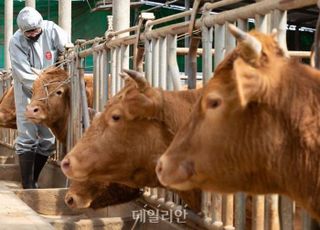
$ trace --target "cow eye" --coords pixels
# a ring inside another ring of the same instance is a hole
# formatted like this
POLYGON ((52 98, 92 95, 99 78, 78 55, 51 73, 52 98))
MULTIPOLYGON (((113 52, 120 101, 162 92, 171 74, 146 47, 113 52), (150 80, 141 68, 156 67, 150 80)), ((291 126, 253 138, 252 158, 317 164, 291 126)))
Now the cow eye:
POLYGON ((120 115, 112 115, 112 119, 115 121, 121 120, 120 119, 120 115))
POLYGON ((219 98, 211 98, 213 99, 208 99, 207 102, 207 107, 210 108, 214 109, 220 106, 222 102, 223 101, 219 98))

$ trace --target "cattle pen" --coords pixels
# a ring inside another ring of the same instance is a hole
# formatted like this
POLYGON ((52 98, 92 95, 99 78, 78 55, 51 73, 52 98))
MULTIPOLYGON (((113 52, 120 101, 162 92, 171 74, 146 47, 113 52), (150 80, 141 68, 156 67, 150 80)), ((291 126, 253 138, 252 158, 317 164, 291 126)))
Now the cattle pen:
MULTIPOLYGON (((0 183, 1 194, 8 194, 18 205, 22 205, 16 196, 29 205, 36 212, 30 214, 34 219, 35 226, 43 228, 70 229, 104 229, 209 229, 242 230, 251 228, 255 230, 266 229, 291 229, 312 229, 312 220, 301 208, 288 198, 276 194, 252 196, 243 193, 231 194, 220 194, 202 191, 201 213, 195 213, 185 208, 185 204, 176 193, 163 188, 144 188, 143 197, 124 205, 106 208, 97 211, 87 210, 70 210, 63 203, 68 182, 60 170, 60 163, 66 152, 70 151, 80 138, 90 122, 84 82, 85 59, 93 56, 94 97, 94 110, 103 111, 105 103, 124 87, 124 82, 120 76, 122 69, 133 69, 144 72, 147 81, 154 87, 160 87, 166 90, 181 90, 187 85, 189 89, 196 88, 197 84, 204 85, 212 76, 215 68, 236 45, 236 41, 226 28, 228 23, 233 23, 245 31, 249 30, 249 21, 258 31, 269 33, 276 27, 278 43, 290 56, 309 59, 310 51, 291 51, 287 49, 287 15, 289 11, 315 6, 318 0, 263 0, 236 8, 231 7, 242 0, 222 0, 203 4, 203 12, 198 12, 196 7, 191 10, 162 18, 156 19, 152 13, 141 13, 135 26, 128 28, 116 30, 112 26, 112 17, 108 17, 109 27, 103 36, 87 40, 79 39, 74 42, 74 46, 65 47, 63 67, 69 72, 71 91, 70 101, 71 111, 68 122, 68 136, 66 146, 59 144, 56 153, 46 167, 47 176, 42 176, 42 184, 48 189, 20 190, 9 182, 0 183), (141 213, 154 215, 161 206, 161 212, 177 214, 156 222, 151 218, 144 222, 133 214, 141 213), (182 71, 177 61, 177 56, 188 56, 188 72, 182 71), (189 37, 190 43, 184 47, 178 46, 179 40, 189 37), (223 6, 230 6, 230 9, 217 13, 212 11, 223 6), (176 23, 175 19, 190 17, 188 21, 176 23), (179 215, 185 215, 182 226, 179 222, 179 215), (197 66, 197 59, 201 59, 202 67, 197 66), (41 219, 36 215, 42 214, 41 219)), ((18 167, 13 153, 15 133, 12 129, 1 128, 0 137, 3 152, 0 176, 2 180, 19 181, 18 167)), ((2 94, 11 84, 12 77, 9 68, 1 74, 2 94)))

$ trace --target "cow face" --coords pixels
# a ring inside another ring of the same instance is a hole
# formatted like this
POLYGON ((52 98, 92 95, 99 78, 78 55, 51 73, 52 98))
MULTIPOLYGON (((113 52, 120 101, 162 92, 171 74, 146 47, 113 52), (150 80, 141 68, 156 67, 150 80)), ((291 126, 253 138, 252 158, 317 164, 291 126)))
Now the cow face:
POLYGON ((238 41, 238 46, 217 68, 214 75, 205 88, 202 96, 195 106, 188 122, 179 130, 170 146, 158 162, 156 170, 158 178, 162 184, 180 190, 184 190, 196 187, 224 192, 235 192, 240 190, 261 192, 258 182, 253 185, 252 180, 268 184, 268 182, 274 191, 278 186, 269 181, 273 179, 268 172, 276 169, 271 167, 272 158, 270 153, 278 151, 285 135, 281 130, 282 126, 272 106, 279 102, 279 95, 274 95, 274 89, 278 87, 280 80, 279 73, 282 65, 288 61, 274 39, 274 35, 269 36, 254 32, 246 34, 231 25, 230 29, 238 41), (267 143, 271 136, 276 141, 267 143))
POLYGON ((118 204, 125 203, 137 198, 142 195, 142 191, 140 189, 127 187, 128 186, 118 184, 110 183, 98 183, 91 180, 82 182, 72 181, 67 193, 65 197, 65 203, 71 208, 92 208, 96 209, 118 204))
POLYGON ((152 89, 143 77, 132 71, 128 71, 125 87, 116 95, 108 101, 103 112, 93 120, 91 125, 87 130, 82 138, 70 152, 65 157, 62 162, 61 167, 65 175, 73 180, 83 181, 89 178, 96 180, 122 183, 134 187, 142 187, 146 185, 155 186, 158 184, 154 170, 156 162, 158 158, 168 145, 172 139, 172 134, 159 120, 153 118, 160 115, 162 111, 161 91, 152 89))
POLYGON ((25 116, 31 121, 35 123, 40 123, 50 127, 58 121, 67 117, 65 115, 69 110, 69 87, 68 74, 64 70, 57 68, 51 68, 42 73, 35 81, 33 85, 33 93, 30 104, 26 107, 26 111, 25 116))

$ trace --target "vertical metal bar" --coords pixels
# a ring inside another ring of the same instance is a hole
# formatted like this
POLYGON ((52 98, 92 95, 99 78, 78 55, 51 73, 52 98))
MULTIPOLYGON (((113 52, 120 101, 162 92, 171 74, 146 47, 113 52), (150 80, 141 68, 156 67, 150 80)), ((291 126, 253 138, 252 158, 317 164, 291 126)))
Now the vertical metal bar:
POLYGON ((264 228, 264 211, 265 207, 264 205, 265 201, 265 197, 262 195, 258 195, 253 197, 253 210, 252 225, 252 229, 255 230, 263 230, 264 228))
POLYGON ((116 86, 116 92, 118 92, 121 88, 121 79, 119 75, 119 74, 121 70, 121 47, 116 47, 116 72, 114 78, 115 76, 116 86))
POLYGON ((223 60, 225 49, 224 45, 225 43, 225 25, 215 25, 214 38, 214 45, 215 49, 214 60, 214 68, 216 68, 219 63, 223 60))
POLYGON ((93 90, 94 88, 93 93, 94 97, 93 98, 93 105, 94 109, 98 110, 99 104, 98 100, 99 96, 98 84, 99 78, 99 57, 98 52, 93 52, 93 90))
POLYGON ((224 212, 223 216, 224 216, 223 220, 224 224, 224 230, 235 230, 235 227, 233 226, 234 214, 234 195, 232 194, 228 194, 224 195, 223 199, 224 205, 223 203, 224 208, 224 212))
POLYGON ((88 110, 88 105, 87 100, 86 89, 84 79, 84 67, 83 62, 84 64, 84 59, 80 59, 79 62, 79 68, 78 66, 79 71, 80 91, 81 97, 82 113, 83 119, 84 129, 87 129, 88 128, 90 124, 90 120, 88 110))
POLYGON ((104 85, 103 84, 103 77, 104 79, 103 71, 105 67, 104 65, 103 54, 103 50, 100 50, 99 53, 99 57, 98 62, 99 60, 99 66, 98 70, 99 74, 99 85, 98 83, 99 89, 98 87, 99 95, 99 103, 98 111, 101 111, 103 107, 103 105, 102 98, 104 93, 103 90, 104 85))
POLYGON ((98 58, 97 59, 97 63, 93 65, 97 65, 96 88, 96 96, 97 94, 96 101, 97 99, 96 105, 97 105, 96 109, 97 111, 101 111, 101 107, 102 107, 101 103, 102 91, 102 72, 103 65, 102 60, 102 50, 99 50, 97 53, 98 58))
POLYGON ((210 214, 210 212, 212 204, 211 197, 211 193, 207 192, 202 192, 202 197, 201 202, 202 200, 201 208, 204 215, 204 222, 210 225, 212 224, 212 218, 210 214))
POLYGON ((107 56, 108 54, 107 50, 103 50, 102 52, 101 65, 102 66, 101 71, 101 77, 102 75, 101 82, 101 91, 100 95, 101 105, 100 111, 102 111, 107 100, 108 96, 108 70, 110 69, 108 66, 108 60, 107 56))
POLYGON ((256 21, 255 26, 256 30, 261 32, 268 33, 270 32, 270 22, 269 24, 270 15, 256 15, 255 18, 256 21))
POLYGON ((247 19, 239 19, 238 18, 237 23, 238 28, 244 31, 248 31, 248 23, 247 19))
POLYGON ((111 96, 114 96, 115 95, 117 91, 116 86, 116 50, 117 49, 113 48, 111 50, 111 81, 112 85, 111 90, 111 96))
POLYGON ((286 40, 286 36, 287 28, 286 30, 287 24, 287 11, 284 11, 278 10, 277 9, 273 11, 273 17, 272 30, 273 28, 277 29, 277 39, 280 46, 283 50, 287 52, 288 51, 287 46, 286 40))
POLYGON ((161 37, 160 39, 159 46, 159 50, 160 54, 159 59, 160 64, 159 65, 159 85, 161 88, 166 89, 167 83, 166 72, 167 74, 167 41, 166 37, 161 37))
MULTIPOLYGON (((185 67, 184 69, 185 75, 189 76, 191 75, 190 70, 191 72, 190 67, 188 63, 190 62, 190 57, 187 55, 185 55, 184 58, 184 63, 185 67)), ((188 36, 187 35, 184 39, 184 47, 190 47, 190 40, 188 36)), ((191 10, 190 9, 190 0, 186 0, 184 1, 185 3, 185 11, 191 10)), ((185 20, 186 22, 190 20, 190 16, 185 16, 185 20)))
POLYGON ((235 228, 238 230, 245 230, 246 222, 246 195, 243 193, 236 193, 235 198, 235 228))
MULTIPOLYGON (((212 53, 213 33, 213 28, 202 27, 202 45, 203 49, 202 58, 202 64, 203 80, 203 84, 205 84, 212 76, 212 53)), ((215 62, 216 62, 216 57, 214 58, 215 62)))
POLYGON ((151 85, 152 81, 152 48, 151 41, 149 40, 145 40, 145 75, 147 80, 151 85))
POLYGON ((177 40, 177 36, 175 35, 168 35, 167 38, 167 53, 168 67, 169 73, 168 77, 172 79, 173 86, 174 90, 179 90, 181 89, 180 74, 179 68, 177 62, 177 55, 176 50, 177 40))
MULTIPOLYGON (((70 113, 68 119, 68 124, 67 143, 66 147, 67 152, 69 152, 73 146, 72 143, 73 143, 72 126, 72 100, 73 96, 72 91, 72 82, 70 82, 70 88, 71 90, 69 102, 70 102, 70 113)), ((73 62, 70 63, 68 67, 69 77, 73 76, 74 68, 74 59, 73 62)))
POLYGON ((151 44, 152 44, 152 48, 153 52, 152 53, 152 82, 151 82, 153 87, 159 87, 159 39, 157 39, 153 38, 151 44))
POLYGON ((173 200, 173 192, 169 190, 166 190, 165 199, 165 203, 167 207, 172 207, 174 205, 173 200))
POLYGON ((223 226, 222 217, 222 195, 217 193, 211 193, 212 206, 210 211, 211 211, 213 226, 218 228, 222 226, 223 226))
POLYGON ((279 213, 278 206, 278 195, 274 194, 275 195, 267 195, 266 198, 266 212, 265 219, 266 217, 265 224, 265 229, 268 230, 280 230, 279 216, 278 213, 279 213))
MULTIPOLYGON (((129 67, 129 52, 128 52, 129 50, 128 45, 121 45, 121 56, 120 60, 117 61, 120 61, 121 65, 119 70, 119 74, 122 70, 123 69, 128 69, 129 67)), ((121 88, 123 87, 124 83, 125 82, 121 80, 120 75, 118 75, 118 77, 120 80, 120 84, 121 88)))
POLYGON ((293 222, 293 203, 289 198, 284 196, 280 196, 279 199, 280 208, 281 218, 280 220, 281 230, 292 230, 294 229, 293 222))

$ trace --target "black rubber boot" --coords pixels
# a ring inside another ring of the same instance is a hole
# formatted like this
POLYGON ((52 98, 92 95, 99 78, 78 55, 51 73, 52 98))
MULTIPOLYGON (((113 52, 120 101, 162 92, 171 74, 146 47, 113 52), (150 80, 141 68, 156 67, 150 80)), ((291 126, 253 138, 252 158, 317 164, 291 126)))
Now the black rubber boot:
POLYGON ((35 154, 34 165, 34 172, 33 176, 34 174, 33 180, 34 178, 35 187, 38 188, 38 184, 37 184, 39 176, 43 168, 47 161, 48 157, 49 156, 45 156, 40 154, 35 154))
POLYGON ((34 164, 35 154, 32 152, 27 152, 25 153, 17 155, 19 156, 19 161, 21 177, 22 186, 24 189, 28 189, 35 188, 34 177, 34 164))

